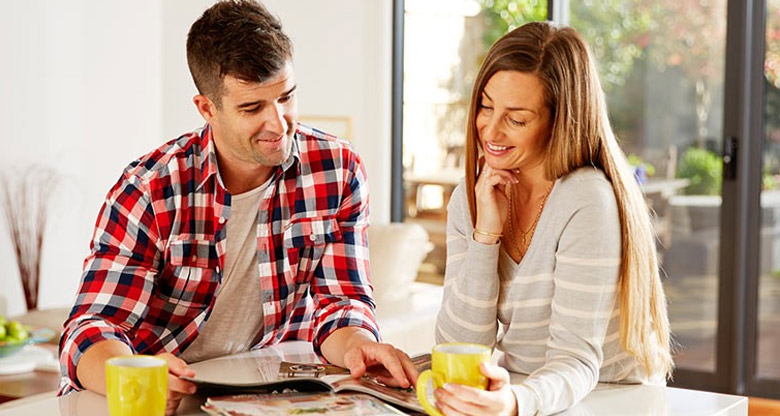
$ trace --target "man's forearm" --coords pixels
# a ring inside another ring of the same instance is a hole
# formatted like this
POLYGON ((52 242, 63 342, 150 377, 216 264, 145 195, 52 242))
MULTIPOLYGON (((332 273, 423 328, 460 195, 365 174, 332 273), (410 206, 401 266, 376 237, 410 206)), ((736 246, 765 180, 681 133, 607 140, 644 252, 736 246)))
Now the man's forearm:
POLYGON ((353 345, 363 342, 375 342, 377 341, 372 333, 364 328, 358 327, 344 327, 336 330, 329 335, 323 342, 321 346, 321 353, 330 363, 344 367, 344 353, 353 345))
POLYGON ((88 390, 105 395, 106 391, 105 381, 105 362, 112 357, 133 354, 131 348, 121 341, 113 340, 105 340, 96 343, 87 349, 79 361, 76 368, 76 374, 81 385, 88 390))

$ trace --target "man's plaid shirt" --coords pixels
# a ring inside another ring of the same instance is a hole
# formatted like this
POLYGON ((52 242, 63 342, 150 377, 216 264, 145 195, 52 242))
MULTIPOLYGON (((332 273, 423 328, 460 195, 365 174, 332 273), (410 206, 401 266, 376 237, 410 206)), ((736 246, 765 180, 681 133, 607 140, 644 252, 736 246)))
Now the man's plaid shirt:
MULTIPOLYGON (((220 180, 211 128, 207 125, 204 129, 177 138, 129 165, 115 186, 109 192, 98 218, 77 298, 60 340, 61 394, 82 389, 76 377, 76 367, 85 350, 101 340, 120 340, 137 353, 150 354, 169 352, 177 355, 191 344, 214 306, 225 258, 225 224, 229 219, 231 197, 220 180)), ((245 289, 262 291, 265 328, 259 347, 290 339, 312 340, 316 352, 328 335, 338 328, 349 326, 365 327, 380 339, 374 316, 375 305, 368 279, 368 189, 365 171, 357 154, 347 142, 300 125, 294 137, 291 157, 275 170, 272 177, 273 196, 260 204, 257 237, 259 283, 245 289)))

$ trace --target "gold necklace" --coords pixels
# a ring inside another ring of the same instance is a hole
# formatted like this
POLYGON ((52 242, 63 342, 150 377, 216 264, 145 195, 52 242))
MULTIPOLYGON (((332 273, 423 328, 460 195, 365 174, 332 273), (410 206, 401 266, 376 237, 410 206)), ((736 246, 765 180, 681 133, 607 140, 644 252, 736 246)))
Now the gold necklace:
MULTIPOLYGON (((554 185, 554 181, 540 200, 539 208, 534 220, 527 231, 519 230, 521 237, 521 242, 519 246, 516 238, 512 238, 516 251, 521 258, 524 255, 528 245, 533 237, 537 223, 540 219, 544 205, 551 192, 554 185)), ((513 237, 515 237, 514 224, 513 226, 514 206, 513 199, 514 191, 511 191, 509 201, 510 205, 509 220, 510 232, 513 237)))

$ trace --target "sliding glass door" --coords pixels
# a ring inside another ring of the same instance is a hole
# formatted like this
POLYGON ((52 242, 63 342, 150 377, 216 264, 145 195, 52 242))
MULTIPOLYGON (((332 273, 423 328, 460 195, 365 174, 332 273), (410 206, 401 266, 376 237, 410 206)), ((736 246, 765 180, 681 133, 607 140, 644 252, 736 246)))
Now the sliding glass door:
POLYGON ((570 5, 570 24, 586 38, 597 58, 603 86, 607 96, 611 121, 634 168, 647 200, 655 214, 654 220, 672 327, 678 346, 675 356, 676 368, 715 373, 716 366, 721 206, 721 150, 723 133, 723 102, 726 38, 726 0, 698 1, 663 0, 611 0, 594 2, 573 1, 570 5))
POLYGON ((575 27, 592 46, 609 106, 610 117, 652 210, 674 338, 678 342, 674 386, 780 398, 780 280, 780 0, 396 0, 396 67, 394 133, 395 158, 393 219, 419 222, 428 229, 435 246, 420 274, 420 281, 441 282, 444 269, 446 203, 463 170, 465 115, 474 75, 488 46, 506 31, 527 21, 552 19, 575 27))
POLYGON ((761 177, 759 239, 757 285, 749 303, 755 306, 751 312, 756 318, 752 326, 755 342, 749 344, 748 353, 751 357, 747 365, 748 391, 765 392, 780 392, 780 354, 777 349, 780 344, 780 0, 767 0, 765 7, 765 44, 763 58, 763 76, 761 80, 764 96, 762 102, 763 131, 761 147, 761 177))

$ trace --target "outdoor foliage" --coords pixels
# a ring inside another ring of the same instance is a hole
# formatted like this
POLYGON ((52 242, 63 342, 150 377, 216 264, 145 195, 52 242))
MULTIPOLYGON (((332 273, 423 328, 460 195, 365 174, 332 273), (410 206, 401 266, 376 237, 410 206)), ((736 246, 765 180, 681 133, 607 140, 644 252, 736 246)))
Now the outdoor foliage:
POLYGON ((701 148, 692 147, 685 151, 680 162, 677 174, 677 178, 684 178, 690 181, 689 185, 685 188, 685 192, 690 195, 719 195, 721 190, 722 180, 722 165, 720 157, 716 154, 708 150, 701 148))
POLYGON ((483 35, 483 43, 486 51, 502 36, 515 28, 520 26, 525 23, 533 21, 544 21, 547 17, 547 0, 528 0, 524 1, 508 0, 478 0, 482 7, 482 11, 485 21, 485 31, 483 35))
POLYGON ((769 144, 780 148, 780 0, 769 0, 768 6, 765 69, 766 83, 766 133, 769 144))
MULTIPOLYGON (((620 137, 641 147, 660 147, 676 144, 684 148, 690 144, 702 148, 717 135, 712 126, 711 114, 717 104, 715 93, 722 90, 725 70, 726 0, 661 0, 650 2, 639 0, 582 0, 570 2, 570 25, 577 29, 590 46, 599 68, 600 77, 610 105, 610 117, 620 137), (680 86, 691 98, 691 123, 688 132, 678 131, 676 136, 644 137, 643 123, 663 121, 646 120, 647 114, 643 107, 649 86, 644 84, 644 74, 647 70, 677 78, 680 86)), ((768 168, 775 173, 780 169, 780 0, 768 0, 765 72, 766 80, 766 149, 768 168)), ((483 43, 486 51, 504 33, 530 21, 546 20, 547 0, 478 0, 482 6, 485 28, 483 43)), ((681 170, 687 163, 689 171, 680 175, 693 179, 687 193, 719 192, 720 186, 713 178, 720 175, 720 159, 714 154, 701 149, 686 152, 679 164, 681 170), (703 169, 714 169, 706 174, 703 169)))

